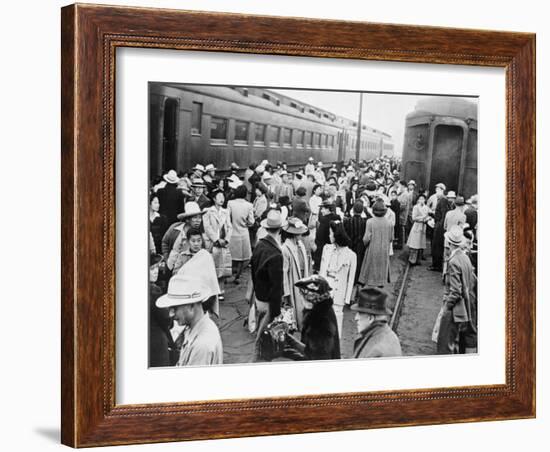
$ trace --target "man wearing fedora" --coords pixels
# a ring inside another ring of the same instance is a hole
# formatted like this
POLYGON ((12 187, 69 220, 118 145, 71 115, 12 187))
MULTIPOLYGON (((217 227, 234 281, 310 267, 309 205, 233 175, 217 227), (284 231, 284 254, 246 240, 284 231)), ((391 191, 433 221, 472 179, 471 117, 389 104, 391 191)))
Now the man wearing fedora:
POLYGON ((157 193, 160 205, 159 208, 159 213, 166 217, 168 224, 172 224, 176 221, 178 213, 182 211, 185 203, 185 197, 182 191, 178 187, 179 178, 175 170, 171 170, 162 177, 166 183, 166 185, 158 190, 157 193))
POLYGON ((451 250, 447 266, 446 288, 443 301, 444 305, 444 310, 441 320, 437 342, 437 354, 466 353, 477 353, 477 280, 470 260, 461 247, 465 239, 462 227, 454 224, 444 236, 451 250))
POLYGON ((194 197, 195 202, 200 206, 201 210, 203 210, 211 206, 212 202, 205 193, 206 186, 204 180, 201 178, 194 178, 192 181, 192 186, 194 197))
POLYGON ((370 358, 402 356, 401 346, 399 339, 392 329, 388 326, 388 320, 391 313, 386 304, 388 295, 386 292, 377 288, 364 288, 358 292, 358 301, 351 306, 351 310, 355 311, 355 315, 354 319, 357 327, 358 337, 354 344, 354 358, 370 358))
POLYGON ((177 366, 198 366, 223 364, 223 348, 219 330, 204 309, 203 304, 211 295, 211 291, 200 280, 181 277, 176 275, 170 279, 167 293, 156 300, 157 308, 168 308, 171 316, 176 320, 178 324, 186 327, 182 332, 176 343, 182 343, 177 366))
POLYGON ((165 234, 162 240, 162 247, 163 255, 167 262, 167 266, 171 271, 175 262, 180 253, 187 245, 186 233, 190 228, 200 229, 202 224, 202 216, 206 211, 200 209, 199 205, 194 200, 185 204, 185 212, 178 215, 177 218, 179 222, 172 225, 165 234))
POLYGON ((264 330, 271 321, 280 314, 283 294, 283 258, 281 246, 281 228, 284 226, 280 210, 270 209, 266 217, 260 224, 266 231, 267 235, 258 241, 251 258, 251 270, 254 295, 256 302, 257 321, 256 352, 255 361, 260 360, 260 339, 264 330))

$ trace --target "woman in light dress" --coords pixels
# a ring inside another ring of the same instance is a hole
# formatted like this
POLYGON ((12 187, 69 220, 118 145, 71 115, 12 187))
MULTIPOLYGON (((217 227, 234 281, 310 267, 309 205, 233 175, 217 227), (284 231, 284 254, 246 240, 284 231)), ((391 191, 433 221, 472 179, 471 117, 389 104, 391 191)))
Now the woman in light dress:
POLYGON ((219 298, 222 302, 224 298, 224 289, 226 276, 225 272, 224 255, 230 255, 229 248, 233 228, 231 222, 229 211, 222 207, 225 202, 225 196, 222 190, 215 190, 213 194, 214 205, 206 210, 203 219, 204 232, 212 245, 210 251, 214 260, 221 293, 219 298))
POLYGON ((235 267, 235 272, 234 283, 239 285, 241 273, 247 265, 252 255, 249 229, 254 223, 253 205, 245 199, 247 192, 245 185, 240 185, 235 189, 234 198, 228 202, 227 208, 230 214, 233 232, 229 241, 229 246, 231 254, 235 267))
POLYGON ((426 224, 430 217, 430 209, 426 204, 426 198, 424 194, 420 194, 417 200, 417 202, 412 211, 412 218, 413 224, 407 241, 407 245, 409 248, 409 263, 412 265, 419 265, 422 257, 423 250, 426 248, 426 224))
POLYGON ((345 230, 341 221, 337 220, 331 222, 329 235, 331 243, 324 246, 322 254, 319 275, 325 278, 329 283, 332 289, 333 307, 336 316, 338 327, 339 337, 342 338, 343 316, 344 306, 350 304, 354 285, 354 281, 357 263, 357 255, 349 248, 350 240, 345 230))

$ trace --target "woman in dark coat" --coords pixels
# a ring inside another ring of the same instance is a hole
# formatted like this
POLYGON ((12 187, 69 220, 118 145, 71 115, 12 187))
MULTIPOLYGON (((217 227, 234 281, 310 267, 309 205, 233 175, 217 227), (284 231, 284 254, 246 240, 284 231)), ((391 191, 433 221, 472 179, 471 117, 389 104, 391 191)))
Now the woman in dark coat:
POLYGON ((356 253, 358 265, 356 267, 354 282, 354 284, 357 284, 358 280, 365 251, 365 246, 363 240, 367 220, 370 215, 363 214, 364 208, 363 201, 359 200, 355 202, 351 211, 351 216, 344 219, 344 228, 351 242, 350 249, 356 253))
POLYGON ((313 265, 314 271, 319 271, 323 247, 330 242, 330 222, 333 221, 341 220, 339 216, 335 212, 335 204, 326 199, 320 206, 320 213, 315 238, 316 251, 313 254, 313 265))
POLYGON ((451 209, 450 201, 445 196, 441 196, 438 201, 436 206, 434 219, 435 223, 431 247, 432 261, 432 265, 427 269, 434 271, 443 271, 444 240, 444 232, 445 234, 444 222, 446 214, 451 209))
POLYGON ((159 213, 160 206, 159 197, 155 194, 150 195, 149 217, 150 225, 150 231, 153 237, 155 248, 157 254, 162 254, 162 239, 169 226, 166 216, 159 213))
POLYGON ((312 304, 312 309, 305 312, 300 342, 291 335, 286 335, 288 348, 286 356, 295 360, 317 360, 340 359, 340 344, 336 317, 332 306, 333 302, 330 293, 330 286, 327 280, 317 274, 296 282, 306 300, 312 304))

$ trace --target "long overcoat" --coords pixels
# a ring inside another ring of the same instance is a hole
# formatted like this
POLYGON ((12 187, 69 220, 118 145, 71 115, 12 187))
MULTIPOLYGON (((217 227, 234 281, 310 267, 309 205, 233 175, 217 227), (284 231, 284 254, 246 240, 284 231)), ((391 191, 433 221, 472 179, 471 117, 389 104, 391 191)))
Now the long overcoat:
POLYGON ((409 248, 416 249, 426 249, 426 221, 429 217, 429 208, 427 205, 421 206, 416 204, 413 208, 412 217, 413 225, 409 234, 407 245, 409 248))
POLYGON ((229 244, 231 253, 232 259, 238 261, 245 261, 251 259, 251 247, 249 229, 254 223, 253 207, 251 203, 241 198, 228 201, 228 209, 230 213, 233 230, 229 244))
POLYGON ((370 286, 383 286, 390 281, 390 245, 393 239, 393 226, 387 218, 383 217, 374 217, 367 220, 365 234, 363 238, 366 248, 359 278, 359 283, 370 286))
POLYGON ((399 340, 397 336, 385 321, 374 321, 367 329, 361 333, 360 337, 355 341, 354 348, 354 358, 369 358, 386 357, 401 356, 402 352, 399 340))

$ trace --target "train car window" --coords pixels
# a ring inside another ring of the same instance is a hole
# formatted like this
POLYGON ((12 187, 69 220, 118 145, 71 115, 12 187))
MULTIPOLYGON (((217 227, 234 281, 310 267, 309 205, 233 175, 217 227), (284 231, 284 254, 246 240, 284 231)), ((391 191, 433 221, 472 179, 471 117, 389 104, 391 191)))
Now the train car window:
POLYGON ((227 120, 224 118, 215 117, 211 117, 211 140, 226 141, 227 139, 227 120))
POLYGON ((272 126, 270 126, 270 135, 269 140, 270 144, 272 144, 279 145, 280 141, 280 127, 272 126))
POLYGON ((321 139, 321 134, 317 133, 314 133, 314 147, 318 148, 320 147, 321 139))
POLYGON ((249 123, 244 121, 235 121, 235 133, 234 140, 235 144, 247 144, 248 142, 248 137, 249 123))
POLYGON ((264 145, 265 143, 265 136, 266 126, 262 124, 256 124, 254 129, 254 141, 256 145, 264 145))
POLYGON ((283 128, 283 145, 288 146, 290 146, 292 141, 292 130, 288 128, 283 128))
POLYGON ((322 142, 322 147, 326 148, 328 145, 328 135, 324 134, 323 133, 322 142))
POLYGON ((312 147, 313 145, 313 136, 312 132, 305 131, 305 145, 308 147, 312 147))
POLYGON ((304 131, 300 130, 296 130, 295 132, 296 136, 296 147, 303 147, 304 143, 304 131))
POLYGON ((202 113, 203 103, 193 102, 192 105, 192 113, 191 130, 191 134, 198 135, 202 134, 202 113))

